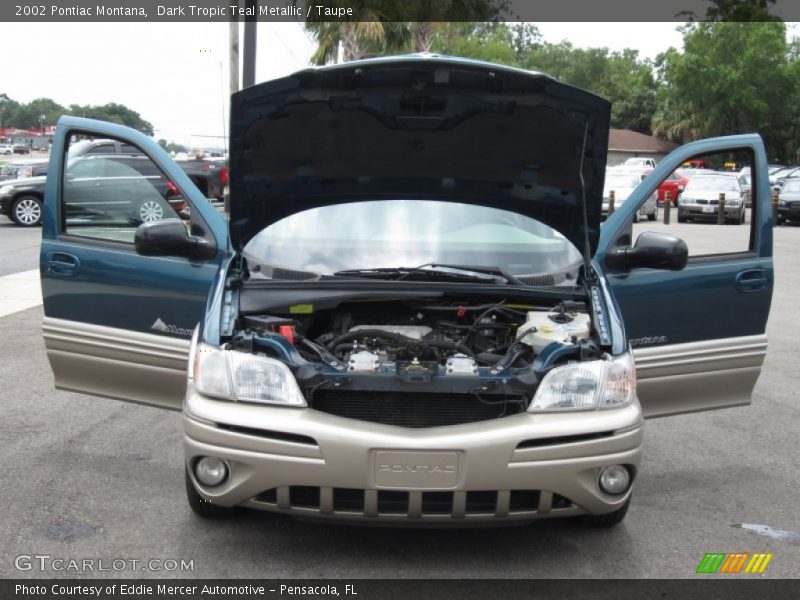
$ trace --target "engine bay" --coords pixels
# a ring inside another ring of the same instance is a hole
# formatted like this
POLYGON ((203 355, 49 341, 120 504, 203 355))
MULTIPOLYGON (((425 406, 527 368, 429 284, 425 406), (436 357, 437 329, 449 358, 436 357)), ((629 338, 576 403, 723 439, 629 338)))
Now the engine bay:
MULTIPOLYGON (((358 403, 358 413, 371 403, 370 412, 381 406, 393 415, 369 419, 415 426, 435 425, 424 418, 418 425, 414 418, 393 414, 399 411, 414 411, 414 402, 429 404, 451 402, 478 404, 484 419, 525 412, 543 375, 552 367, 570 360, 594 359, 601 354, 593 338, 590 316, 585 302, 572 299, 533 304, 513 300, 436 298, 432 299, 387 300, 367 297, 360 299, 346 299, 321 308, 310 305, 275 307, 266 313, 240 314, 231 344, 233 349, 261 354, 283 361, 293 372, 309 406, 334 413, 358 403), (388 406, 396 399, 398 407, 388 406)), ((449 417, 468 422, 479 419, 465 413, 449 417)))

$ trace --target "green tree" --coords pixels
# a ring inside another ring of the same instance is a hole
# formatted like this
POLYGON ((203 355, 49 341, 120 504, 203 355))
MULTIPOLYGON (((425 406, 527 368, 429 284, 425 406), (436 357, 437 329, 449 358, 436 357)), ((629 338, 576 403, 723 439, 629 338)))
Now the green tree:
POLYGON ((9 124, 13 122, 13 117, 19 107, 19 103, 12 99, 5 93, 0 93, 0 129, 5 128, 9 124))
POLYGON ((157 140, 157 142, 162 148, 168 152, 177 152, 175 153, 184 152, 189 152, 188 148, 184 145, 173 142, 169 142, 165 139, 162 138, 157 140))
POLYGON ((671 50, 658 57, 657 66, 659 80, 658 107, 653 119, 653 128, 656 133, 680 142, 705 137, 757 131, 764 136, 770 156, 785 156, 791 141, 788 119, 796 112, 793 105, 798 95, 797 63, 790 63, 785 26, 782 22, 707 22, 687 25, 683 30, 684 52, 671 50))
POLYGON ((123 105, 116 103, 109 103, 101 106, 83 105, 72 104, 68 107, 67 114, 117 123, 136 129, 148 135, 152 136, 154 132, 152 124, 141 117, 139 113, 123 105))
MULTIPOLYGON (((762 21, 779 21, 780 19, 769 13, 769 8, 775 4, 777 0, 710 0, 712 5, 708 7, 704 21, 730 21, 739 22, 762 21)), ((684 11, 678 14, 690 21, 696 21, 698 16, 692 11, 684 11)))
POLYGON ((54 125, 58 118, 65 110, 63 106, 48 98, 38 98, 28 103, 19 105, 11 117, 9 117, 9 124, 17 128, 24 129, 38 128, 42 125, 54 125))

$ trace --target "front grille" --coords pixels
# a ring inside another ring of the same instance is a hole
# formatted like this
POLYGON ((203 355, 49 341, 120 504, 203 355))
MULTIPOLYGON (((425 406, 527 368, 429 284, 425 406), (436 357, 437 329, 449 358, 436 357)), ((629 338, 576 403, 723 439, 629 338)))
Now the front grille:
POLYGON ((720 204, 718 199, 711 200, 701 199, 697 199, 696 202, 701 205, 716 205, 720 204))
POLYGON ((474 394, 453 394, 357 391, 342 390, 317 390, 308 405, 313 409, 338 416, 372 422, 414 428, 419 428, 463 424, 494 419, 523 412, 522 396, 493 396, 479 397, 474 394))
POLYGON ((481 517, 531 517, 544 515, 554 511, 574 512, 579 509, 568 499, 556 493, 533 490, 505 490, 439 491, 433 492, 394 490, 368 490, 344 488, 330 488, 306 486, 287 486, 266 490, 252 499, 257 507, 277 511, 286 511, 305 514, 399 518, 424 518, 443 519, 481 517))

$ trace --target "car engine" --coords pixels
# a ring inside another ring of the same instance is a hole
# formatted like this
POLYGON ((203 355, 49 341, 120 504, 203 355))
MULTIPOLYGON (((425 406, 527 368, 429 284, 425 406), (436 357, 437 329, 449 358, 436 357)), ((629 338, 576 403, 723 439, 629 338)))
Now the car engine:
POLYGON ((240 331, 233 337, 233 347, 278 358, 291 368, 310 407, 339 415, 410 426, 427 426, 477 420, 514 414, 525 411, 543 374, 558 362, 582 359, 596 351, 590 336, 590 320, 585 303, 567 299, 549 306, 509 302, 405 302, 373 300, 342 303, 333 308, 298 315, 289 310, 240 317, 240 331), (457 405, 444 420, 430 417, 431 407, 449 403, 457 405), (467 404, 478 405, 478 411, 463 409, 467 404))

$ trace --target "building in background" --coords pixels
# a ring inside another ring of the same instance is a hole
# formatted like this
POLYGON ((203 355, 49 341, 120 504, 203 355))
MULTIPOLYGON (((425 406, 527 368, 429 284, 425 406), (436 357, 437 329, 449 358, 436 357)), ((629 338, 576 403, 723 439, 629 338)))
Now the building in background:
POLYGON ((630 130, 611 128, 609 134, 608 165, 612 166, 624 163, 627 158, 638 157, 653 158, 658 162, 679 145, 655 137, 630 130))

